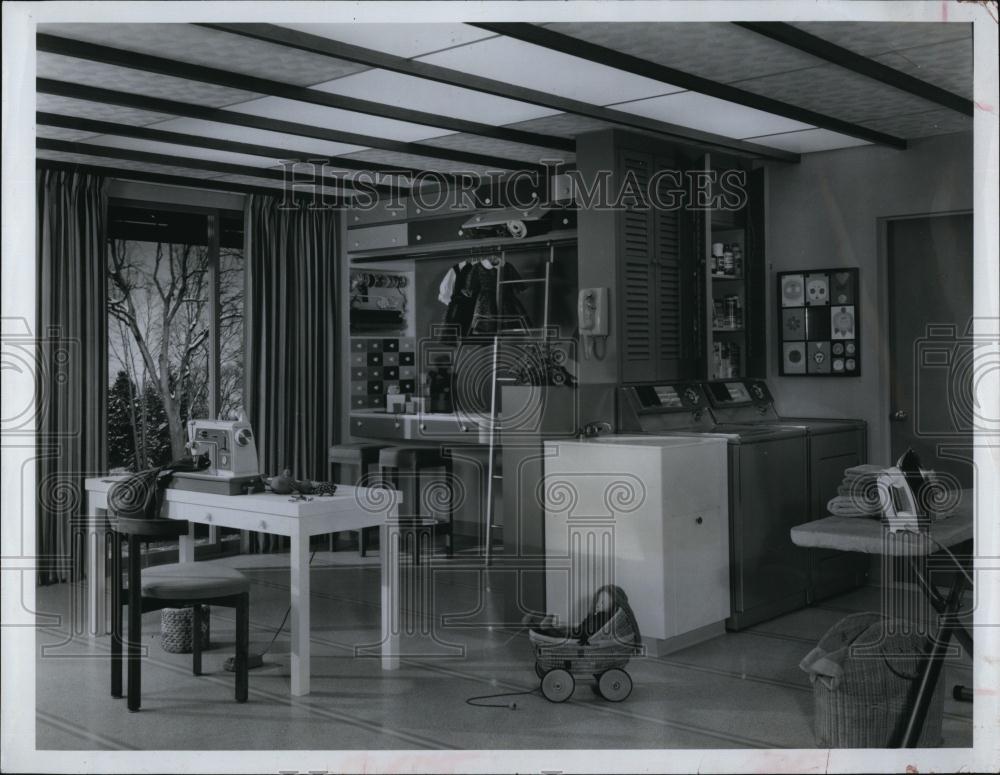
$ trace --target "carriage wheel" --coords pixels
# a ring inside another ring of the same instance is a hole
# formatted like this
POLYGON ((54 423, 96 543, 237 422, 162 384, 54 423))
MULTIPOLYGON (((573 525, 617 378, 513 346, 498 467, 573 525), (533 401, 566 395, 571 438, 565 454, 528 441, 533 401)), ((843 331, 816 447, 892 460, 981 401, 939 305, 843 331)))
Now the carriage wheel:
POLYGON ((543 678, 546 672, 545 668, 543 668, 537 661, 534 665, 534 669, 536 674, 538 678, 543 678))
POLYGON ((631 693, 633 684, 629 674, 623 670, 616 668, 612 668, 601 674, 598 680, 598 690, 605 699, 612 702, 620 702, 626 699, 631 693))
POLYGON ((546 699, 555 703, 565 702, 573 693, 575 686, 575 681, 569 672, 561 668, 557 668, 546 672, 541 681, 541 690, 546 699))

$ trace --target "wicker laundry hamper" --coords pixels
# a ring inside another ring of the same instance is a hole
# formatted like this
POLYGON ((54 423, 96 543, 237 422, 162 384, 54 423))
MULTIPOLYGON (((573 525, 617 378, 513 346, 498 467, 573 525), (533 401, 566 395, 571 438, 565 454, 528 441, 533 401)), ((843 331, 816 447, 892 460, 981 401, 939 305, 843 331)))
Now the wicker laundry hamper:
MULTIPOLYGON (((161 645, 164 651, 171 653, 191 653, 193 649, 192 635, 193 621, 193 607, 184 608, 164 608, 161 612, 161 645)), ((200 645, 202 650, 208 650, 210 642, 210 606, 200 606, 201 610, 200 645)))
MULTIPOLYGON (((890 746, 905 727, 909 710, 907 701, 923 670, 926 639, 905 629, 904 622, 892 622, 879 613, 860 613, 847 616, 831 628, 800 664, 813 683, 815 710, 815 733, 819 747, 881 748, 890 746)), ((920 747, 935 747, 942 743, 943 681, 939 680, 930 705, 919 742, 920 747)))

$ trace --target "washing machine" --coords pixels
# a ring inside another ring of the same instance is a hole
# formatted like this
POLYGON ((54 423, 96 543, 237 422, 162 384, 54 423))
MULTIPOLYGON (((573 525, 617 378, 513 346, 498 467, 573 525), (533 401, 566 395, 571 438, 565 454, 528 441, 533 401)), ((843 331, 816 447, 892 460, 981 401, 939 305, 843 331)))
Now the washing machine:
POLYGON ((715 404, 755 411, 747 388, 739 382, 711 388, 714 398, 710 401, 703 386, 698 381, 655 384, 627 385, 619 388, 618 433, 646 433, 655 435, 720 437, 727 439, 731 615, 726 622, 727 629, 736 631, 806 605, 808 580, 804 550, 791 543, 790 528, 809 520, 806 458, 808 437, 804 428, 794 425, 718 422, 710 407, 715 404))
MULTIPOLYGON (((847 468, 867 462, 867 424, 864 420, 848 418, 802 418, 783 415, 776 408, 773 396, 764 379, 745 379, 704 383, 702 387, 710 401, 716 421, 754 425, 787 427, 791 425, 803 428, 807 435, 808 501, 811 520, 828 516, 827 504, 836 494, 847 468), (711 401, 720 385, 745 391, 751 399, 751 406, 732 406, 711 401)), ((808 551, 806 561, 809 582, 807 594, 810 603, 848 591, 866 583, 871 560, 864 554, 815 549, 808 551)))

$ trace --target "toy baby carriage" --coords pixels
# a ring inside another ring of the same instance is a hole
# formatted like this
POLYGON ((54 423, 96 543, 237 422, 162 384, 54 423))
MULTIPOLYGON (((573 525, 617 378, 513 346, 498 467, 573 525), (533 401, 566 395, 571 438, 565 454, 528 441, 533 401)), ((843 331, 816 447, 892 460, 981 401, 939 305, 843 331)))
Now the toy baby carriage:
POLYGON ((599 589, 594 598, 593 612, 578 627, 571 631, 548 628, 534 628, 528 634, 535 647, 535 672, 541 680, 541 692, 550 702, 564 702, 573 694, 576 682, 573 675, 590 675, 595 679, 594 691, 608 701, 621 702, 631 694, 633 684, 629 673, 624 669, 631 657, 641 650, 641 637, 638 626, 625 594, 619 587, 609 585, 599 589))

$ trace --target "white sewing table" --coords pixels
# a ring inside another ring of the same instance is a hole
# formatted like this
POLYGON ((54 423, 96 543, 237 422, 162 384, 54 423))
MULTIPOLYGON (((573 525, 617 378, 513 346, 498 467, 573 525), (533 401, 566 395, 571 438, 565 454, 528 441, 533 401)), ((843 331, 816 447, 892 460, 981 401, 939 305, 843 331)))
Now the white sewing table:
MULTIPOLYGON (((380 526, 381 588, 381 657, 383 671, 399 667, 399 607, 398 536, 393 535, 401 500, 398 492, 381 488, 364 488, 339 485, 334 496, 314 496, 310 501, 291 501, 290 496, 267 493, 231 496, 210 494, 167 488, 161 517, 215 526, 290 537, 291 649, 291 695, 301 696, 310 693, 310 536, 380 526)), ((107 491, 119 476, 86 479, 88 527, 88 605, 91 635, 107 635, 108 591, 106 581, 107 546, 106 538, 110 528, 107 518, 107 491)), ((194 527, 192 523, 188 535, 180 538, 179 562, 194 562, 194 527)))

